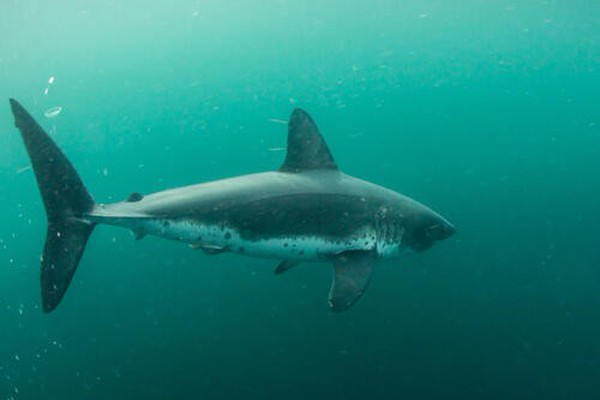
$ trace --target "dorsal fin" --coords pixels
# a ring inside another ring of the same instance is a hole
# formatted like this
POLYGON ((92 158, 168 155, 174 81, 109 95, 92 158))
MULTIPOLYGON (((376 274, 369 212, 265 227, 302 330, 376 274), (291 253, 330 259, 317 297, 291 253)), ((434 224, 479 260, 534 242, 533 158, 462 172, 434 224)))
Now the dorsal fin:
POLYGON ((306 112, 296 107, 292 113, 288 125, 288 141, 286 158, 279 170, 283 172, 300 172, 308 170, 316 170, 320 169, 337 170, 337 166, 331 154, 327 145, 315 123, 306 112))

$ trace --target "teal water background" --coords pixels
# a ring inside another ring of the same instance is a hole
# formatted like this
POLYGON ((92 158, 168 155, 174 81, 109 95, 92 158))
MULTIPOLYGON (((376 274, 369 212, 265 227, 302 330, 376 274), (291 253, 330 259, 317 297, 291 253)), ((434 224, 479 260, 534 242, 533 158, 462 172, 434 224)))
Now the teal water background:
POLYGON ((3 1, 0 12, 0 150, 0 399, 158 399, 181 398, 228 399, 475 399, 600 399, 600 178, 600 2, 590 0, 324 1, 279 0, 217 1, 20 1, 3 1), (459 228, 456 236, 424 253, 381 263, 364 298, 346 314, 329 313, 326 300, 332 272, 326 264, 306 264, 276 278, 272 261, 230 255, 208 256, 177 243, 150 238, 135 242, 129 232, 105 226, 96 230, 64 301, 54 313, 45 316, 40 309, 39 258, 45 235, 45 215, 31 170, 7 103, 13 96, 26 106, 66 151, 97 201, 123 200, 131 191, 147 192, 278 167, 284 158, 286 120, 294 106, 308 110, 319 125, 343 171, 398 190, 435 208, 459 228), (64 109, 56 118, 44 118, 44 111, 58 105, 64 109))

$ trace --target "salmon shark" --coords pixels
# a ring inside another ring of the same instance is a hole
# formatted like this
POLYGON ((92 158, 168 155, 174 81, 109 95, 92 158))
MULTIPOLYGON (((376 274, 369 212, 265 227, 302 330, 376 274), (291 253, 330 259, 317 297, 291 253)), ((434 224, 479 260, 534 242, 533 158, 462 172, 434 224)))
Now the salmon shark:
POLYGON ((49 312, 55 309, 65 294, 79 263, 90 235, 97 224, 107 224, 130 229, 137 238, 152 235, 185 243, 208 254, 233 253, 279 260, 275 273, 279 274, 302 262, 325 262, 333 264, 333 281, 329 295, 329 308, 335 312, 342 312, 352 306, 362 295, 369 284, 373 269, 378 260, 429 249, 435 242, 450 238, 455 232, 454 226, 439 214, 413 199, 372 183, 355 178, 340 171, 320 131, 309 115, 301 109, 294 109, 288 123, 288 140, 285 160, 277 171, 253 174, 176 188, 145 195, 134 192, 124 201, 107 204, 96 203, 70 161, 44 130, 16 100, 10 99, 12 112, 30 158, 47 215, 47 235, 41 259, 41 287, 44 312, 49 312))

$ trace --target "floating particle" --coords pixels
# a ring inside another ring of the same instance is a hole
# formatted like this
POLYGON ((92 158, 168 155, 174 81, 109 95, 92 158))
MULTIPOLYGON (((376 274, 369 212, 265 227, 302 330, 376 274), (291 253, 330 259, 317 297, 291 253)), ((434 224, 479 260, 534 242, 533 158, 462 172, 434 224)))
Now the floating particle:
POLYGON ((60 106, 56 106, 46 110, 44 113, 45 117, 51 119, 49 118, 54 118, 58 116, 62 111, 62 107, 60 106))
POLYGON ((274 123, 283 124, 287 125, 289 123, 286 121, 281 119, 271 118, 267 121, 274 123))
POLYGON ((31 165, 29 165, 18 169, 17 172, 17 174, 20 174, 26 171, 31 170, 31 165))
POLYGON ((47 86, 44 91, 44 95, 48 95, 49 89, 47 86))
POLYGON ((55 77, 54 76, 50 76, 50 78, 48 80, 48 84, 53 84, 55 80, 55 77))

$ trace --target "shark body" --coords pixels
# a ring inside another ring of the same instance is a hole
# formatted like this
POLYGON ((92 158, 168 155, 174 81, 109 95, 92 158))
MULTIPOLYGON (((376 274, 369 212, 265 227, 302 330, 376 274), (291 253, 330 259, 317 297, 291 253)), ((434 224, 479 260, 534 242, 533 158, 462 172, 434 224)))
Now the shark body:
POLYGON ((74 168, 64 154, 24 108, 16 100, 10 99, 11 108, 29 154, 48 217, 48 231, 42 259, 41 277, 43 306, 46 312, 52 311, 62 299, 83 253, 88 238, 96 224, 106 224, 129 228, 139 238, 149 235, 180 241, 209 254, 228 252, 281 260, 275 271, 281 273, 302 262, 328 262, 334 265, 334 277, 329 296, 330 310, 337 312, 346 310, 360 298, 368 286, 373 268, 378 259, 426 250, 436 242, 452 236, 456 229, 439 214, 413 199, 375 184, 349 176, 339 170, 317 126, 307 113, 299 109, 293 111, 288 124, 288 147, 285 161, 277 171, 247 175, 172 189, 146 195, 133 193, 123 202, 99 204, 92 199, 74 168))

